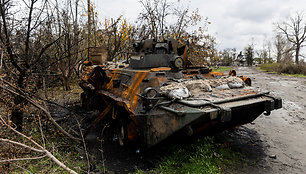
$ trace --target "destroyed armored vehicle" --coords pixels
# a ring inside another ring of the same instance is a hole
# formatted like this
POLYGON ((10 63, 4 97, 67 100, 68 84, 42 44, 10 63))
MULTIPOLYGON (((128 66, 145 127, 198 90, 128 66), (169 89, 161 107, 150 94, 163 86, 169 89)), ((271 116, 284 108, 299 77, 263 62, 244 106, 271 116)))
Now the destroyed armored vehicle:
POLYGON ((215 132, 224 130, 252 122, 256 118, 263 113, 269 115, 271 111, 282 107, 282 100, 269 94, 269 92, 262 92, 255 88, 251 87, 251 81, 248 77, 237 76, 235 71, 230 71, 229 75, 216 72, 212 72, 210 68, 190 66, 187 56, 187 46, 179 47, 176 40, 172 39, 162 42, 157 42, 153 40, 147 40, 134 43, 134 51, 128 60, 128 64, 122 63, 114 63, 94 65, 88 60, 83 67, 83 74, 80 85, 84 91, 81 95, 81 102, 84 107, 99 109, 101 112, 92 123, 90 129, 97 127, 101 123, 109 124, 109 126, 114 128, 114 133, 118 138, 120 145, 125 145, 131 143, 135 143, 145 148, 153 146, 172 135, 179 132, 189 135, 198 134, 211 131, 215 132))

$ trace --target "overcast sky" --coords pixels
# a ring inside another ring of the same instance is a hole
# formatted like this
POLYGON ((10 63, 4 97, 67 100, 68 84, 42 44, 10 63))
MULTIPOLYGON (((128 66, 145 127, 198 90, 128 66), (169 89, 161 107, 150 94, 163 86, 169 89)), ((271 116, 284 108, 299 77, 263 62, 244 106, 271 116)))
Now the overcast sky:
MULTIPOLYGON (((181 0, 190 7, 190 10, 194 10, 198 8, 201 15, 208 18, 211 23, 208 29, 209 33, 216 37, 217 41, 217 47, 219 50, 227 48, 236 48, 238 52, 241 50, 253 41, 256 49, 261 49, 264 40, 271 40, 276 23, 297 12, 305 11, 306 5, 306 0, 192 0, 188 1, 181 0)), ((138 0, 92 0, 96 5, 100 20, 106 17, 109 18, 115 18, 122 14, 131 22, 135 22, 138 15, 142 8, 138 0)), ((167 0, 173 2, 177 0, 167 0)))

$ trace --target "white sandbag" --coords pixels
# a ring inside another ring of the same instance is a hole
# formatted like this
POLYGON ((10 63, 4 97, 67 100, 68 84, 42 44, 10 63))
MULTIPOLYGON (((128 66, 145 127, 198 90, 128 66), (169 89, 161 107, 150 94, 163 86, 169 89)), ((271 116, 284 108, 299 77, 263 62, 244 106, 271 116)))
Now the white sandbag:
POLYGON ((218 86, 216 86, 216 89, 221 90, 223 90, 230 89, 228 85, 229 84, 222 84, 218 86))
POLYGON ((190 96, 189 90, 188 89, 184 87, 185 88, 180 88, 171 90, 168 94, 169 97, 172 98, 182 99, 187 98, 190 96))
POLYGON ((205 80, 192 80, 190 81, 186 81, 182 84, 184 84, 184 87, 185 85, 192 94, 193 92, 191 91, 198 90, 199 90, 203 92, 211 92, 212 90, 211 86, 208 84, 210 83, 205 80))
POLYGON ((238 82, 228 82, 228 84, 229 88, 233 89, 238 88, 243 88, 244 87, 244 83, 238 82))

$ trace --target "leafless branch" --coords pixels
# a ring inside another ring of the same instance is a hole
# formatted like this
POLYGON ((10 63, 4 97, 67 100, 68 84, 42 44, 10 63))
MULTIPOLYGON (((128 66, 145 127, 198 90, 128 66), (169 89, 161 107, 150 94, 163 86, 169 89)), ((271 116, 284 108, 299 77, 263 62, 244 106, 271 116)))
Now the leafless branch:
MULTIPOLYGON (((0 138, 1 143, 2 142, 14 144, 22 147, 27 148, 31 150, 37 152, 42 153, 45 151, 41 150, 40 150, 36 148, 31 147, 27 145, 14 141, 7 139, 0 138)), ((10 128, 12 129, 11 126, 10 128)))
POLYGON ((35 160, 45 158, 46 156, 47 155, 42 155, 42 156, 27 158, 19 158, 15 159, 1 160, 0 163, 12 162, 19 161, 20 161, 35 160))
POLYGON ((282 24, 278 24, 277 26, 280 31, 284 34, 288 41, 292 43, 294 45, 295 49, 295 61, 298 65, 299 62, 300 50, 306 38, 306 21, 303 20, 304 14, 302 13, 297 13, 294 17, 290 17, 288 20, 291 22, 283 22, 282 24))
POLYGON ((89 174, 90 168, 90 164, 89 155, 87 151, 87 147, 85 142, 84 135, 82 131, 81 126, 78 120, 74 114, 74 117, 77 123, 81 137, 82 142, 84 149, 87 162, 88 172, 89 174))

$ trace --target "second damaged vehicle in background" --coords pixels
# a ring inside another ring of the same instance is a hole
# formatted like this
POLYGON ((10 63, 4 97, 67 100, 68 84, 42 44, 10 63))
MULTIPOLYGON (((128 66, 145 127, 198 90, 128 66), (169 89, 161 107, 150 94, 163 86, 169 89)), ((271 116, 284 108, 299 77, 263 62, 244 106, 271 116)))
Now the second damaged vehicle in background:
POLYGON ((228 76, 222 73, 212 72, 210 68, 204 67, 188 67, 187 46, 179 47, 176 40, 172 39, 163 42, 157 42, 153 40, 147 40, 135 43, 134 46, 135 51, 131 56, 129 60, 129 64, 105 64, 93 65, 89 60, 84 64, 83 71, 83 75, 80 84, 84 91, 81 95, 81 100, 84 107, 99 109, 101 112, 92 123, 90 129, 96 127, 100 124, 110 124, 114 131, 113 132, 118 138, 120 145, 125 145, 129 143, 135 143, 145 148, 151 147, 177 132, 181 131, 189 135, 198 134, 202 132, 213 131, 221 131, 251 122, 264 112, 268 116, 271 111, 282 107, 282 100, 269 94, 269 92, 262 92, 255 88, 251 87, 251 79, 244 77, 237 77, 235 71, 231 71, 228 76))

